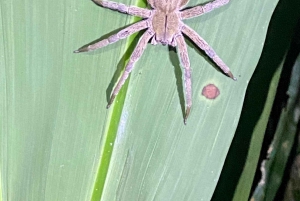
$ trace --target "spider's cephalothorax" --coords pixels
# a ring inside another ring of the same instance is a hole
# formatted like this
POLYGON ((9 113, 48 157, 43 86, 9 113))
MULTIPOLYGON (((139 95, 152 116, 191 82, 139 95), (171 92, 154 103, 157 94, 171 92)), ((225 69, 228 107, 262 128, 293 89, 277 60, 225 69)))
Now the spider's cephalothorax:
POLYGON ((155 10, 152 11, 152 26, 153 30, 155 33, 154 37, 152 39, 151 43, 155 45, 157 41, 158 42, 164 45, 168 44, 169 45, 175 46, 176 44, 174 37, 176 34, 180 33, 181 25, 182 23, 180 18, 180 14, 178 8, 182 8, 187 2, 186 0, 182 2, 175 0, 171 0, 169 1, 148 1, 149 3, 155 10))
POLYGON ((181 20, 195 17, 211 11, 214 9, 227 4, 230 0, 215 0, 206 4, 193 7, 187 9, 183 9, 188 2, 188 0, 147 0, 147 1, 153 9, 146 9, 133 6, 129 6, 119 3, 103 0, 93 0, 93 2, 103 7, 118 11, 143 18, 143 20, 136 23, 107 38, 93 44, 84 46, 73 52, 77 53, 90 51, 101 48, 107 45, 115 42, 141 30, 147 29, 140 39, 128 62, 122 75, 112 93, 111 98, 107 106, 109 108, 125 81, 128 77, 133 68, 134 63, 140 58, 150 38, 153 45, 158 43, 166 45, 178 46, 178 49, 181 61, 185 71, 184 75, 185 81, 186 105, 186 111, 184 119, 185 124, 190 112, 192 101, 191 76, 191 70, 186 44, 183 37, 183 33, 188 37, 214 61, 221 69, 225 73, 234 80, 237 80, 232 74, 229 68, 219 57, 203 38, 198 35, 195 31, 183 23, 181 20))

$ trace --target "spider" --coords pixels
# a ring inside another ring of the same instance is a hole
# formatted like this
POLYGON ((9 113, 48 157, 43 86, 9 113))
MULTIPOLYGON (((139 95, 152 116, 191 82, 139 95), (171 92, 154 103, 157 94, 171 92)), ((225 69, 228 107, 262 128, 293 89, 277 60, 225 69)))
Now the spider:
POLYGON ((148 4, 154 9, 149 9, 132 6, 128 6, 121 3, 117 3, 112 1, 100 0, 91 0, 96 4, 102 7, 107 8, 131 15, 143 18, 144 19, 130 26, 107 38, 89 45, 86 45, 73 52, 76 53, 92 51, 98 49, 125 38, 136 32, 146 29, 146 30, 141 37, 130 58, 121 77, 113 91, 107 106, 109 108, 126 80, 133 69, 135 62, 140 58, 146 47, 149 40, 151 39, 151 44, 155 45, 159 43, 163 45, 178 46, 179 57, 184 68, 184 76, 186 99, 186 104, 184 120, 184 124, 185 124, 190 113, 192 104, 191 73, 190 63, 187 51, 187 46, 184 40, 183 34, 189 38, 213 60, 222 71, 234 80, 236 80, 229 68, 220 58, 204 39, 197 34, 193 29, 183 23, 182 20, 196 17, 229 3, 230 0, 214 0, 203 5, 199 5, 191 8, 183 9, 185 7, 189 0, 147 0, 148 4))

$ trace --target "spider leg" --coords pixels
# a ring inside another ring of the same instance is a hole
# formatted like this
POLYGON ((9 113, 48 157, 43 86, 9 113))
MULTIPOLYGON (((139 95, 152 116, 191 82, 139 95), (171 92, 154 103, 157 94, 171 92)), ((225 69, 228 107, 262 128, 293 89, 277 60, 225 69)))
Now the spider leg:
POLYGON ((179 53, 181 61, 182 64, 185 70, 184 74, 185 82, 186 101, 186 111, 184 119, 184 123, 185 125, 190 112, 192 104, 192 93, 191 76, 191 72, 190 63, 188 55, 186 43, 185 44, 184 38, 182 34, 178 35, 177 35, 175 39, 178 46, 179 53))
POLYGON ((129 36, 130 35, 139 31, 147 28, 148 26, 148 22, 145 20, 138 22, 128 27, 123 29, 117 33, 107 38, 90 45, 86 45, 73 52, 75 53, 86 52, 95 50, 106 46, 112 43, 116 42, 129 36))
POLYGON ((124 4, 111 1, 101 0, 92 0, 94 3, 105 8, 109 8, 109 9, 118 11, 123 13, 127 13, 127 14, 144 18, 147 18, 151 16, 152 11, 148 9, 141 8, 134 6, 128 6, 124 4))
POLYGON ((127 64, 123 73, 115 88, 114 89, 109 102, 107 106, 107 108, 109 108, 118 93, 128 77, 132 70, 133 70, 134 64, 139 59, 146 48, 147 44, 150 39, 154 34, 154 33, 148 30, 142 35, 142 36, 139 41, 132 54, 128 63, 127 64))
POLYGON ((202 37, 201 37, 192 29, 186 25, 183 25, 182 28, 182 32, 186 35, 200 48, 219 66, 223 72, 227 74, 228 76, 234 80, 236 80, 236 79, 231 72, 229 68, 221 59, 215 52, 202 37))
POLYGON ((186 10, 181 11, 181 19, 186 19, 196 17, 208 12, 209 12, 226 4, 229 3, 230 0, 215 0, 213 1, 208 3, 204 5, 201 5, 186 9, 186 10))

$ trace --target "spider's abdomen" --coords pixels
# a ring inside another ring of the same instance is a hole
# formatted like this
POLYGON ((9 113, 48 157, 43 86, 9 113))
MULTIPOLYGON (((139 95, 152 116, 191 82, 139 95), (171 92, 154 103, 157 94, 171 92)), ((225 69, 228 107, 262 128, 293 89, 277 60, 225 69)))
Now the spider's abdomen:
POLYGON ((173 12, 169 13, 165 13, 161 11, 157 10, 154 15, 152 21, 152 26, 155 33, 155 37, 156 41, 164 45, 168 44, 171 45, 175 34, 180 32, 179 28, 180 20, 177 14, 178 13, 173 12))

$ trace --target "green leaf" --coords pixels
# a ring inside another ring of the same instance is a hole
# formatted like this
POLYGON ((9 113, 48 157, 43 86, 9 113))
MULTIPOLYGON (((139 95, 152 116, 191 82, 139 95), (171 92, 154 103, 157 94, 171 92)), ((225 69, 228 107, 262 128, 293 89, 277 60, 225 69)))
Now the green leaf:
MULTIPOLYGON (((256 185, 258 183, 252 184, 258 164, 259 156, 268 150, 265 146, 261 152, 262 145, 274 99, 276 91, 278 87, 278 82, 285 57, 289 48, 297 22, 300 16, 299 10, 300 2, 296 0, 291 1, 287 0, 282 0, 276 7, 269 26, 266 40, 261 57, 257 66, 254 74, 248 86, 241 117, 239 123, 235 136, 226 159, 218 185, 214 194, 214 200, 248 200, 252 185, 256 185), (225 197, 223 192, 228 192, 225 197)), ((289 70, 285 68, 284 72, 286 75, 289 70)))
POLYGON ((300 56, 298 56, 292 71, 289 87, 287 93, 289 97, 286 107, 282 109, 279 121, 274 137, 270 146, 267 158, 261 165, 261 170, 263 171, 261 181, 256 188, 254 193, 252 196, 252 200, 268 200, 272 201, 275 197, 283 179, 284 173, 288 159, 289 159, 290 153, 295 142, 295 137, 297 133, 297 125, 299 122, 299 105, 298 101, 300 81, 299 82, 300 66, 300 56))
MULTIPOLYGON (((109 110, 105 109, 112 88, 119 76, 139 37, 132 37, 91 53, 73 54, 72 51, 85 44, 133 22, 133 17, 101 8, 89 1, 70 0, 60 1, 15 1, 1 0, 0 5, 1 11, 0 41, 1 87, 2 85, 0 105, 2 109, 1 126, 1 194, 3 200, 97 200, 100 196, 105 200, 210 200, 218 179, 238 122, 246 88, 260 56, 270 18, 277 0, 253 1, 248 0, 232 1, 227 5, 201 17, 184 22, 197 31, 214 49, 221 58, 228 64, 239 81, 234 82, 224 75, 192 44, 188 41, 188 50, 192 68, 193 94, 193 106, 186 127, 183 123, 184 95, 178 57, 174 51, 160 45, 154 46, 149 44, 141 59, 137 62, 127 86, 122 89, 113 106, 109 110), (214 84, 220 89, 220 95, 214 100, 205 99, 201 94, 203 87, 208 84, 214 84)), ((136 5, 146 3, 126 0, 117 0, 123 3, 136 5)), ((190 0, 189 7, 206 1, 190 0)))

